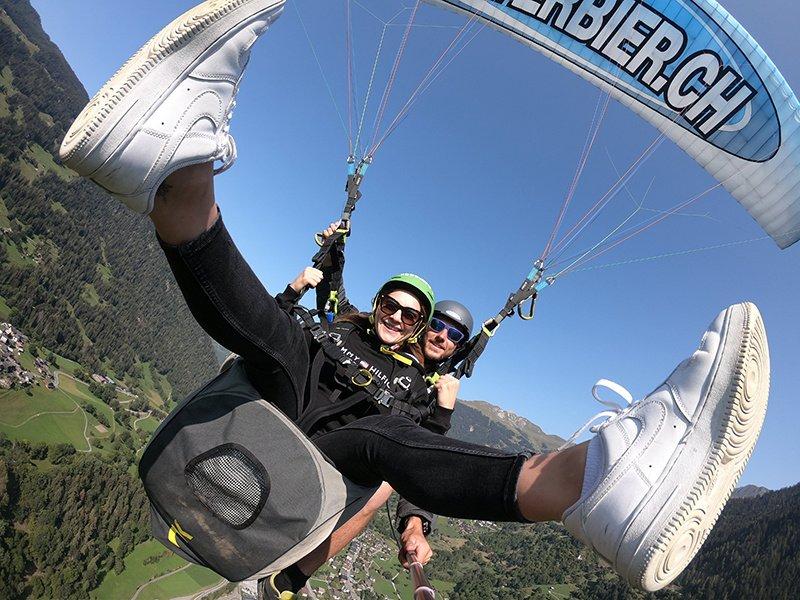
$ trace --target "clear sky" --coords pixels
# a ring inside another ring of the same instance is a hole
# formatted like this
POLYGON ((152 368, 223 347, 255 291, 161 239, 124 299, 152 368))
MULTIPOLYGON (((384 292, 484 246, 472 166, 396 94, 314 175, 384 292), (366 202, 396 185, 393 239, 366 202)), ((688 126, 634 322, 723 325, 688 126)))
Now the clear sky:
MULTIPOLYGON (((495 314, 543 248, 572 175, 600 96, 595 87, 508 37, 488 29, 480 32, 444 71, 377 155, 363 186, 364 197, 354 219, 354 234, 348 243, 347 291, 357 305, 367 308, 378 283, 395 272, 412 270, 430 279, 440 297, 466 302, 480 321, 495 314)), ((765 428, 742 482, 777 488, 800 482, 800 447, 797 412, 800 377, 800 325, 797 320, 800 244, 782 252, 768 239, 742 243, 765 235, 725 191, 717 191, 685 211, 587 266, 603 267, 568 275, 541 295, 534 321, 507 320, 480 362, 475 376, 463 384, 461 398, 486 400, 531 419, 546 431, 566 437, 601 407, 592 401, 590 388, 601 376, 620 382, 641 398, 664 380, 677 363, 694 350, 705 327, 722 308, 745 299, 756 302, 764 315, 772 351, 772 390, 765 428), (730 243, 727 247, 638 262, 629 261, 730 243)), ((217 181, 218 198, 228 226, 245 256, 268 288, 278 292, 306 263, 315 250, 312 235, 341 211, 348 142, 298 16, 299 9, 340 110, 346 115, 345 30, 342 3, 329 0, 291 0, 285 12, 254 49, 232 125, 241 156, 236 166, 217 181)), ((91 95, 151 35, 194 2, 183 0, 32 0, 46 27, 91 95)), ((665 210, 713 185, 713 179, 669 141, 656 152, 598 222, 575 243, 575 252, 593 244, 643 200, 646 209, 665 210)), ((566 220, 570 225, 616 181, 615 168, 624 171, 658 135, 655 129, 613 100, 566 220)), ((800 8, 790 0, 759 1, 731 0, 722 3, 759 41, 795 89, 800 88, 797 36, 800 8)), ((421 7, 386 113, 391 118, 465 20, 440 9, 421 7)), ((396 23, 404 23, 413 1, 361 0, 353 6, 355 69, 359 97, 364 96, 384 22, 401 11, 396 23)), ((365 129, 369 131, 403 28, 387 26, 365 129)))

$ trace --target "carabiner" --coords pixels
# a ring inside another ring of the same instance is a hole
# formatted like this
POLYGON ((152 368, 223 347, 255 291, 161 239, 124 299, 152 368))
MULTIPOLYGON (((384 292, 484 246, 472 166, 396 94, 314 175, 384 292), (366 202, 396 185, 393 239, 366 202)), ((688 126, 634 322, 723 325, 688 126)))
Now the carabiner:
POLYGON ((535 292, 529 299, 523 301, 517 305, 517 313, 520 318, 526 321, 532 320, 534 318, 536 298, 535 292), (530 307, 523 312, 523 307, 527 301, 530 307))

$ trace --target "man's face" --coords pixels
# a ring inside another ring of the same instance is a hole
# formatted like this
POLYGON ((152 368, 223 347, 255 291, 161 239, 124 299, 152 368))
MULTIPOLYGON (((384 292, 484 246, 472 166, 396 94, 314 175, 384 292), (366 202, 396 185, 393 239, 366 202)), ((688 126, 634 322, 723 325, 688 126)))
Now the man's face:
MULTIPOLYGON (((448 331, 446 327, 439 332, 436 332, 428 326, 424 338, 424 353, 426 360, 436 362, 441 362, 451 357, 455 352, 458 346, 448 338, 448 331)), ((450 327, 456 327, 456 323, 436 312, 436 316, 450 327)))

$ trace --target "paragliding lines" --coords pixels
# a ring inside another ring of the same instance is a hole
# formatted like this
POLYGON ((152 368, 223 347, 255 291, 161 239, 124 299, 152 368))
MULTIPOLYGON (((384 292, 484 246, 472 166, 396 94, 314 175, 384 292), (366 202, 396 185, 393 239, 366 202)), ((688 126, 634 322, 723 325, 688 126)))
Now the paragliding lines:
POLYGON ((575 173, 547 243, 541 257, 543 261, 549 253, 567 210, 573 198, 601 127, 609 105, 611 96, 610 92, 602 92, 595 110, 592 121, 592 125, 587 133, 587 137, 578 162, 575 173), (598 113, 603 96, 605 96, 605 100, 602 104, 602 108, 598 119, 598 113))
POLYGON ((400 45, 385 88, 383 94, 375 120, 372 147, 374 148, 378 133, 379 128, 382 121, 397 74, 409 37, 411 28, 419 8, 420 0, 416 0, 403 35, 400 45))
POLYGON ((351 5, 350 0, 345 0, 346 39, 345 43, 346 51, 347 75, 348 103, 348 133, 349 155, 353 155, 354 151, 353 136, 352 134, 353 130, 354 84, 353 57, 352 32, 351 5))
POLYGON ((702 192, 677 205, 671 209, 657 216, 653 217, 629 234, 624 235, 593 255, 575 262, 559 274, 560 275, 573 271, 578 267, 604 254, 628 240, 646 231, 667 218, 676 214, 713 191, 723 187, 723 182, 720 182, 708 188, 702 192))
POLYGON ((552 260, 556 260, 561 256, 568 246, 572 244, 581 232, 593 222, 608 203, 617 195, 624 185, 641 167, 648 158, 652 156, 665 139, 665 135, 661 133, 655 139, 629 167, 626 171, 608 190, 578 221, 550 251, 556 253, 552 260))
POLYGON ((297 2, 293 2, 294 8, 316 63, 333 105, 335 111, 339 119, 345 134, 349 138, 350 134, 341 112, 338 106, 331 86, 326 76, 320 60, 297 5, 297 2))
POLYGON ((444 71, 484 28, 485 24, 481 26, 471 36, 447 61, 444 65, 439 68, 442 62, 456 45, 475 21, 478 13, 473 13, 471 17, 458 32, 452 41, 436 60, 407 100, 378 142, 370 149, 369 154, 373 155, 389 136, 397 129, 421 95, 427 90, 444 71))
MULTIPOLYGON (((629 223, 642 209, 642 205, 652 186, 652 181, 644 195, 643 199, 633 211, 603 238, 589 249, 561 262, 568 262, 572 261, 570 265, 560 271, 555 277, 559 277, 570 270, 572 266, 578 263, 622 230, 623 236, 628 231, 622 228, 629 223)), ((554 263, 548 266, 552 269, 560 263, 554 263)))
MULTIPOLYGON (((363 126, 373 86, 377 68, 381 55, 386 33, 389 23, 384 23, 373 63, 365 97, 359 121, 355 144, 356 151, 360 151, 360 140, 363 129, 363 126)), ((351 154, 353 153, 351 149, 351 154)))

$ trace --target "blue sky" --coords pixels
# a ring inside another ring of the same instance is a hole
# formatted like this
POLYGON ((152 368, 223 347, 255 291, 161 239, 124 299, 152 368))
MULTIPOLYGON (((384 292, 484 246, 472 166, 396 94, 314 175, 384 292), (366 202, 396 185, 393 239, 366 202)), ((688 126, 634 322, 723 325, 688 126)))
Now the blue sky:
MULTIPOLYGON (((480 321, 495 314, 543 248, 571 178, 600 96, 592 85, 511 39, 488 29, 479 33, 434 83, 394 135, 382 147, 367 176, 348 249, 346 281, 352 301, 366 308, 379 282, 395 272, 413 270, 430 279, 440 297, 466 302, 480 321)), ((756 301, 765 317, 772 355, 772 394, 763 434, 742 481, 777 488, 800 482, 800 443, 796 434, 800 346, 800 326, 796 317, 800 284, 797 246, 781 252, 769 239, 742 243, 765 235, 725 191, 716 191, 694 206, 586 266, 600 267, 571 274, 541 295, 535 321, 507 320, 480 362, 475 376, 463 383, 461 398, 486 400, 531 419, 548 431, 565 437, 601 408, 591 400, 591 385, 602 376, 620 382, 640 398, 659 384, 678 362, 693 351, 708 323, 725 306, 744 300, 756 301), (730 243, 724 248, 636 262, 630 261, 730 243)), ((284 14, 255 47, 232 126, 241 155, 236 167, 217 180, 218 197, 228 226, 244 254, 268 288, 278 292, 306 263, 315 249, 311 235, 341 211, 348 142, 303 30, 299 10, 341 111, 346 107, 346 79, 342 1, 291 0, 284 14)), ((32 0, 46 27, 91 95, 149 36, 193 3, 181 0, 110 2, 95 0, 32 0)), ((577 251, 596 241, 644 198, 647 209, 666 209, 710 187, 715 181, 672 143, 663 144, 604 215, 573 247, 577 251)), ((598 198, 657 135, 655 129, 613 100, 566 221, 571 223, 598 198)), ((800 88, 800 64, 796 59, 800 7, 788 0, 759 3, 731 0, 723 4, 755 36, 795 89, 800 88)), ((443 10, 422 6, 386 113, 390 120, 465 20, 443 10)), ((382 24, 405 5, 395 0, 363 0, 353 7, 356 74, 360 96, 366 90, 382 24)), ((370 106, 374 112, 403 27, 388 27, 370 106)))

